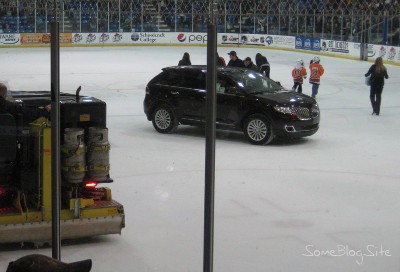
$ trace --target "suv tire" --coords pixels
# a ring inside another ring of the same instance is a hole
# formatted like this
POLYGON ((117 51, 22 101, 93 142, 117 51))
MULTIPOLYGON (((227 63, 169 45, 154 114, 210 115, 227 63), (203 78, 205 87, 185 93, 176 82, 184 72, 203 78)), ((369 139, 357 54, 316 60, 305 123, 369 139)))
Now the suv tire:
POLYGON ((251 144, 258 145, 269 144, 273 140, 274 136, 271 124, 265 116, 261 114, 253 114, 246 119, 243 130, 245 135, 247 139, 251 144))
POLYGON ((173 133, 177 130, 178 123, 175 112, 168 106, 166 105, 161 105, 156 108, 153 112, 152 117, 152 122, 154 127, 159 133, 163 133, 165 134, 169 133, 173 133))

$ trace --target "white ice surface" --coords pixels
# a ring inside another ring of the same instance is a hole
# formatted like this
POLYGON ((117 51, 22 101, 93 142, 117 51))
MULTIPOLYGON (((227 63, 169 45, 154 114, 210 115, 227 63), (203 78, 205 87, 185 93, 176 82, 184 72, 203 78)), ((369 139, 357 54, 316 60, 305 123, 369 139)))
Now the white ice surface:
MULTIPOLYGON (((384 89, 380 116, 371 116, 368 87, 364 85, 364 75, 372 63, 321 56, 325 72, 317 99, 321 110, 320 130, 313 136, 294 142, 279 142, 266 146, 255 146, 248 144, 241 133, 217 131, 216 152, 215 225, 214 271, 245 272, 284 271, 379 271, 392 272, 400 270, 400 67, 387 65, 389 76, 384 89)), ((201 129, 180 125, 176 134, 166 135, 157 133, 145 116, 142 105, 146 83, 166 66, 176 65, 185 51, 190 53, 193 64, 206 64, 206 47, 107 47, 103 48, 61 48, 61 91, 73 93, 78 86, 82 86, 81 95, 95 96, 107 102, 109 135, 111 144, 111 169, 113 197, 124 205, 126 214, 126 226, 121 235, 110 235, 63 244, 61 251, 62 261, 71 262, 89 258, 93 260, 92 272, 127 271, 150 271, 175 272, 202 271, 203 259, 203 222, 205 143, 204 133, 201 129)), ((50 90, 50 48, 30 49, 0 49, 0 81, 7 83, 11 90, 50 90)), ((291 71, 297 59, 302 58, 308 64, 312 54, 267 50, 263 52, 271 63, 271 77, 290 89, 292 85, 291 71)), ((5 271, 8 262, 31 253, 51 255, 51 247, 36 249, 30 246, 0 245, 0 271, 5 271)), ((260 50, 235 48, 240 58, 253 57, 260 50)), ((227 59, 230 48, 218 48, 219 54, 227 59)), ((311 86, 307 81, 303 86, 306 94, 311 94, 311 86)))

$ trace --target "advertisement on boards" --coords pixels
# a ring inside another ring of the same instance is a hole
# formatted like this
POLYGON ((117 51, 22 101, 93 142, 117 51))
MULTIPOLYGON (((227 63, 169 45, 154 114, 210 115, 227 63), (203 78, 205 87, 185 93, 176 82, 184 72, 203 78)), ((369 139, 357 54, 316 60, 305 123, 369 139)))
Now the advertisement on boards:
POLYGON ((240 37, 240 43, 243 45, 262 46, 265 46, 265 37, 261 35, 253 34, 241 34, 240 37))
POLYGON ((265 37, 265 42, 266 46, 276 47, 281 48, 287 48, 294 49, 295 47, 295 37, 291 36, 285 36, 273 35, 269 35, 265 37))
MULTIPOLYGON (((23 33, 25 34, 20 34, 21 44, 26 45, 35 45, 50 44, 51 42, 51 35, 47 33, 23 33)), ((59 38, 60 45, 61 44, 71 44, 72 42, 72 34, 70 33, 60 33, 59 38)))
POLYGON ((234 34, 236 33, 228 34, 218 34, 218 44, 235 45, 245 45, 258 46, 279 47, 295 49, 295 38, 291 36, 266 35, 264 34, 234 34))
POLYGON ((296 36, 295 39, 295 49, 306 50, 316 51, 320 51, 321 49, 321 40, 317 38, 310 38, 298 36, 296 36))
POLYGON ((321 40, 321 52, 329 52, 343 54, 347 55, 350 51, 349 46, 350 43, 345 41, 325 40, 323 40, 325 39, 321 40))
POLYGON ((368 58, 375 59, 378 57, 382 57, 384 59, 383 60, 396 62, 400 62, 400 47, 381 45, 368 45, 368 58))
POLYGON ((240 44, 240 35, 238 34, 233 33, 231 34, 218 34, 218 39, 217 43, 220 44, 225 44, 229 45, 229 44, 233 45, 237 44, 236 45, 240 44))
POLYGON ((207 33, 178 33, 177 36, 175 32, 175 34, 170 33, 173 35, 175 35, 176 38, 172 40, 171 39, 171 43, 175 43, 177 42, 180 44, 196 44, 203 45, 207 44, 207 33))
POLYGON ((128 43, 130 42, 129 35, 129 33, 73 33, 72 36, 72 43, 75 44, 109 44, 128 43))
POLYGON ((19 45, 20 43, 20 34, 14 34, 4 33, 0 33, 0 45, 19 45))

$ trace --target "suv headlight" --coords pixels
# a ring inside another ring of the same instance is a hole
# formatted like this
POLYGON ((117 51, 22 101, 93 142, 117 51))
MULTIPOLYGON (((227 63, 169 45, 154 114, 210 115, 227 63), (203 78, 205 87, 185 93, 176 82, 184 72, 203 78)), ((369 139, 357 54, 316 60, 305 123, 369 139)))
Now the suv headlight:
POLYGON ((294 112, 292 107, 282 106, 274 106, 274 108, 276 111, 287 115, 290 116, 291 119, 294 120, 298 119, 298 117, 295 111, 294 112))
POLYGON ((317 104, 313 105, 313 106, 311 110, 311 116, 315 118, 315 117, 319 116, 320 113, 319 108, 317 104))
POLYGON ((291 114, 292 112, 292 111, 291 107, 279 106, 274 106, 274 109, 279 112, 285 114, 291 114))
POLYGON ((276 111, 289 116, 293 120, 303 120, 301 121, 309 120, 313 117, 318 116, 319 112, 317 106, 314 106, 310 111, 307 107, 295 106, 290 107, 286 106, 275 106, 274 108, 276 111))

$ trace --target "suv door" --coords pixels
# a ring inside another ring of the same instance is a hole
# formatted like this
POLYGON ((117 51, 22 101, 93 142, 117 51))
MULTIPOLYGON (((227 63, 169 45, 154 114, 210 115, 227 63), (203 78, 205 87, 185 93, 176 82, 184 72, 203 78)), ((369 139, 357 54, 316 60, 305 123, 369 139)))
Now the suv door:
POLYGON ((235 82, 228 77, 223 75, 218 75, 217 80, 216 92, 217 94, 217 114, 216 119, 217 125, 232 128, 237 125, 240 119, 240 114, 243 103, 244 97, 243 99, 244 94, 241 94, 240 89, 236 88, 235 82), (233 92, 233 90, 237 90, 233 92))
POLYGON ((171 92, 177 107, 178 107, 181 114, 181 118, 186 120, 190 122, 204 122, 205 120, 206 82, 206 77, 205 73, 200 70, 187 69, 187 70, 178 71, 183 75, 177 83, 176 81, 176 89, 171 92))

